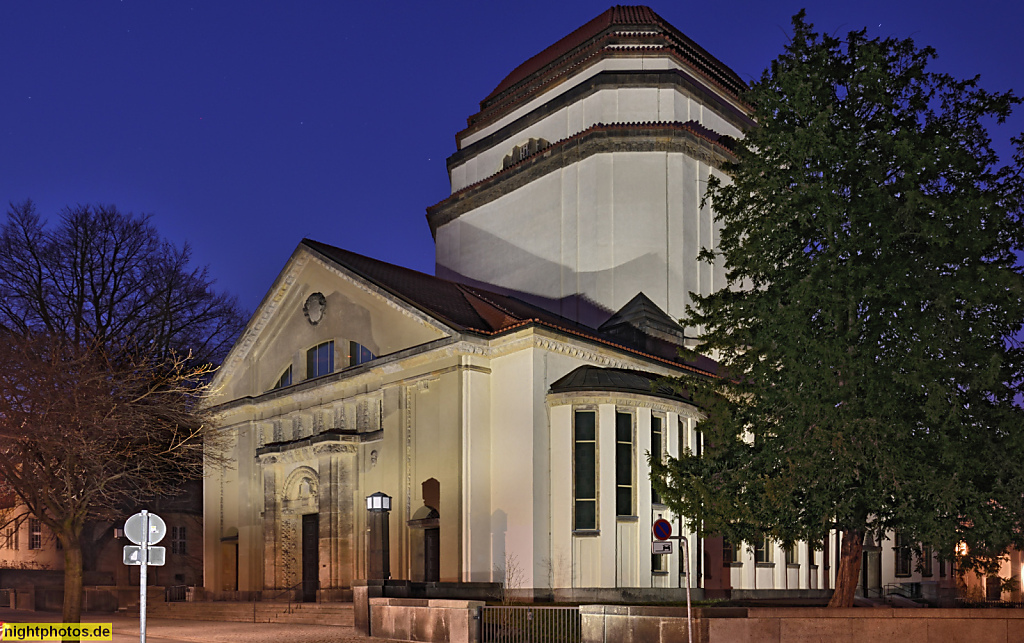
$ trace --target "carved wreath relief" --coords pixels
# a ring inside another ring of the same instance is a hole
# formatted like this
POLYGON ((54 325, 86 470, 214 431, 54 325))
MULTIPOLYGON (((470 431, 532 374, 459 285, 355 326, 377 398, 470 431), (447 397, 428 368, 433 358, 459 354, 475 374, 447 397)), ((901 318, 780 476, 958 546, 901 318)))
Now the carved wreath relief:
POLYGON ((303 311, 304 315, 311 325, 317 325, 323 319, 326 308, 326 299, 324 295, 318 291, 308 296, 303 306, 303 311))

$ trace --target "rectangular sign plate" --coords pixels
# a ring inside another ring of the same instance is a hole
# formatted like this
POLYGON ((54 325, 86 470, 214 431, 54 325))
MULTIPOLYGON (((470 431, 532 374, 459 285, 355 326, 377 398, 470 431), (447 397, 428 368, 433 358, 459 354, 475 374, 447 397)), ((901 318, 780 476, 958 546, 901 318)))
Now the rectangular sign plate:
POLYGON ((656 541, 652 543, 652 554, 673 554, 673 543, 670 541, 656 541))
MULTIPOLYGON (((123 556, 123 564, 128 565, 142 566, 142 546, 128 545, 124 547, 123 556)), ((165 547, 155 546, 149 546, 149 556, 148 565, 159 566, 165 565, 166 551, 165 547)))

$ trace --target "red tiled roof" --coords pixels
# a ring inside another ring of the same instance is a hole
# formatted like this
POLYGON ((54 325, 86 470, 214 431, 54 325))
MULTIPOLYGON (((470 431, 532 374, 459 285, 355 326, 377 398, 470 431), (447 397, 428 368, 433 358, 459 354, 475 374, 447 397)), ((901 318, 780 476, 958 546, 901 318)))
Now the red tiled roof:
POLYGON ((645 6, 613 6, 601 14, 518 66, 484 99, 485 102, 512 86, 528 77, 587 41, 614 25, 664 25, 664 21, 652 10, 645 6))
POLYGON ((694 72, 727 93, 737 98, 746 85, 736 73, 647 7, 639 6, 614 6, 600 15, 518 66, 480 103, 480 112, 468 118, 468 128, 456 135, 458 141, 469 132, 502 115, 535 93, 586 61, 599 57, 656 49, 680 59, 694 72), (616 41, 613 27, 632 27, 657 33, 631 34, 630 38, 649 43, 649 46, 620 45, 610 50, 607 45, 616 41))
POLYGON ((678 358, 675 346, 667 344, 657 355, 627 346, 614 337, 527 303, 514 297, 451 281, 371 258, 320 242, 304 238, 303 245, 402 300, 456 329, 491 335, 501 333, 532 324, 537 324, 594 341, 681 368, 707 374, 715 374, 718 365, 710 359, 702 358, 692 364, 683 362, 678 358))

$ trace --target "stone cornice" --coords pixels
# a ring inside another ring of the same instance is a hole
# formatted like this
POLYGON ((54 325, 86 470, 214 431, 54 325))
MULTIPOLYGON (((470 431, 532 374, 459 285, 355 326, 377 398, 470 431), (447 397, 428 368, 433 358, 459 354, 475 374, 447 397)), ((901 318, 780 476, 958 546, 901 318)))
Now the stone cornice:
POLYGON ((692 96, 703 103, 712 105, 723 119, 741 131, 752 129, 756 124, 748 114, 726 101, 681 69, 659 70, 611 70, 601 71, 565 92, 556 96, 508 124, 476 141, 461 148, 446 160, 449 174, 454 167, 467 161, 484 151, 501 142, 514 137, 520 132, 574 103, 580 101, 601 90, 609 89, 650 87, 655 88, 673 87, 692 96))
POLYGON ((639 370, 669 376, 692 371, 683 365, 675 365, 641 354, 633 355, 620 349, 573 336, 563 336, 558 330, 541 325, 528 324, 502 335, 486 337, 466 335, 456 339, 450 338, 411 349, 400 359, 396 356, 387 370, 394 375, 409 370, 409 374, 391 379, 382 379, 380 372, 370 368, 376 361, 366 363, 357 371, 343 371, 321 379, 282 389, 254 398, 244 398, 226 403, 215 409, 214 425, 223 425, 222 431, 232 430, 250 421, 265 422, 281 420, 286 422, 295 417, 317 411, 326 412, 341 401, 354 402, 362 398, 376 398, 383 389, 413 385, 455 371, 472 371, 490 374, 491 368, 476 364, 451 364, 414 371, 408 363, 415 359, 422 367, 422 360, 443 362, 462 356, 475 356, 488 360, 525 350, 535 349, 563 355, 601 367, 639 370), (281 406, 280 397, 288 397, 289 405, 281 406))
POLYGON ((345 433, 331 432, 323 433, 306 438, 279 443, 273 443, 256 449, 256 457, 262 459, 299 450, 305 450, 307 455, 310 451, 315 454, 330 453, 354 453, 357 449, 357 445, 361 443, 379 441, 383 436, 383 430, 364 433, 349 432, 345 433))
POLYGON ((598 124, 578 134, 553 144, 522 161, 485 179, 460 190, 441 202, 427 209, 427 218, 432 234, 436 238, 437 229, 464 214, 480 207, 529 184, 544 176, 595 155, 619 152, 658 152, 681 153, 717 168, 736 159, 727 148, 702 136, 683 123, 632 123, 610 125, 598 124))

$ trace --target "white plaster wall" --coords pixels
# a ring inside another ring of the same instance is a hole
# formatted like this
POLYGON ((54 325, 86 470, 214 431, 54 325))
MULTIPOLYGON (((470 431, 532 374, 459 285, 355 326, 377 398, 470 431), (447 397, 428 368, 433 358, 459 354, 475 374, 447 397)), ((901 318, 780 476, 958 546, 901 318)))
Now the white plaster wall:
POLYGON ((63 550, 58 550, 56 536, 44 525, 40 524, 41 543, 38 549, 29 549, 30 534, 29 523, 31 516, 23 505, 17 505, 9 508, 0 509, 0 568, 17 569, 62 570, 64 566, 63 550), (16 531, 17 535, 8 542, 7 535, 9 530, 16 531))
MULTIPOLYGON (((638 58, 615 58, 605 59, 584 69, 555 85, 550 89, 539 94, 534 98, 491 124, 465 137, 462 142, 462 147, 466 147, 496 131, 556 97, 566 92, 602 71, 611 70, 646 70, 687 69, 678 62, 662 54, 652 51, 650 56, 638 58)), ((718 94, 722 91, 705 81, 698 75, 690 72, 695 81, 703 84, 710 92, 718 94)), ((727 101, 738 105, 734 99, 722 97, 727 101)))
MULTIPOLYGON (((534 587, 536 572, 537 554, 534 541, 534 503, 536 499, 536 490, 534 454, 534 418, 536 410, 533 403, 534 369, 532 350, 522 350, 491 360, 492 375, 491 434, 491 446, 490 465, 493 483, 491 489, 491 555, 494 568, 503 569, 508 562, 515 562, 522 575, 521 581, 524 587, 534 587)), ((495 581, 503 580, 496 574, 495 581)))
POLYGON ((467 369, 463 371, 461 402, 463 419, 462 452, 466 456, 462 458, 463 527, 464 557, 462 580, 470 582, 489 582, 492 577, 493 563, 491 555, 491 411, 492 397, 489 361, 465 355, 462 360, 467 369))
POLYGON ((683 316, 691 291, 707 294, 725 285, 724 266, 711 267, 696 260, 701 249, 718 242, 711 207, 699 207, 711 168, 683 154, 659 152, 620 152, 592 156, 575 165, 552 173, 457 218, 437 231, 437 269, 439 276, 460 276, 547 299, 552 310, 567 317, 598 324, 605 320, 584 320, 572 296, 580 294, 611 312, 620 308, 641 290, 675 319, 683 316))
POLYGON ((550 427, 551 461, 565 464, 551 467, 551 484, 550 503, 552 534, 551 550, 549 556, 552 563, 552 587, 561 588, 573 587, 574 579, 572 557, 574 552, 573 545, 573 507, 572 500, 573 473, 572 469, 573 455, 573 406, 568 404, 550 407, 550 427))
POLYGON ((452 194, 502 170, 503 159, 516 147, 532 138, 543 139, 552 144, 570 137, 599 123, 678 122, 696 121, 716 132, 734 137, 742 136, 740 130, 721 117, 714 109, 706 107, 700 99, 677 87, 610 87, 601 89, 569 105, 505 139, 496 142, 487 149, 451 168, 450 175, 452 194))
POLYGON ((617 579, 615 564, 617 557, 615 495, 616 488, 615 469, 615 414, 616 408, 614 404, 599 404, 597 415, 598 501, 597 506, 601 563, 598 587, 614 587, 617 579))

